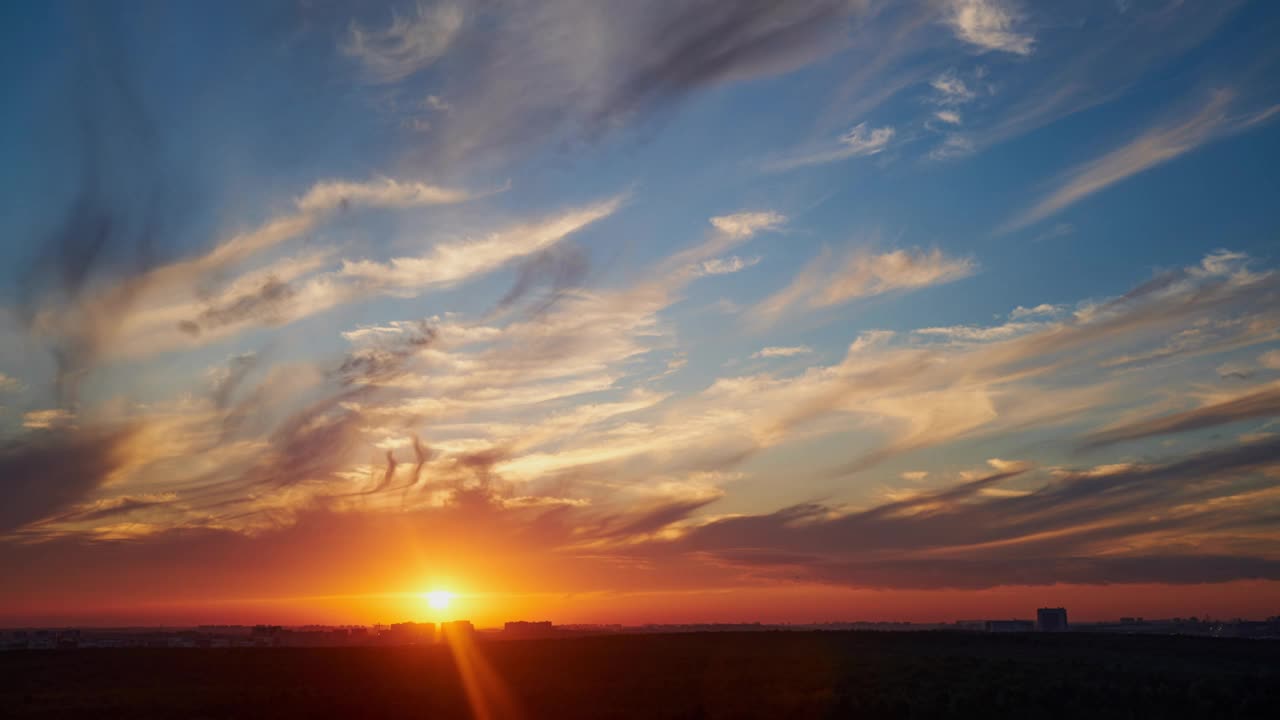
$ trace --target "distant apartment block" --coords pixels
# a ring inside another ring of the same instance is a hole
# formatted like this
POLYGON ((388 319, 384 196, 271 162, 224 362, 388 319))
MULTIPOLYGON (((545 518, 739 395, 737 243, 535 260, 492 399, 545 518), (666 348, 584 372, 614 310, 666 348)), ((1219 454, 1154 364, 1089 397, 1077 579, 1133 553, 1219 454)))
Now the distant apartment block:
POLYGON ((434 623, 403 622, 392 624, 379 635, 379 641, 395 644, 418 644, 435 642, 436 628, 434 623))
POLYGON ((536 638, 557 636, 558 632, 551 621, 512 621, 504 623, 503 638, 536 638))
POLYGON ((1066 609, 1061 607, 1055 608, 1039 608, 1037 611, 1036 630, 1042 632, 1064 632, 1069 630, 1066 609))
POLYGON ((441 624, 440 628, 442 633, 447 640, 450 637, 474 637, 476 632, 472 623, 467 620, 457 620, 446 622, 441 624))
POLYGON ((985 621, 985 631, 991 633, 1008 633, 1031 632, 1035 630, 1035 623, 1030 620, 1014 620, 991 620, 985 621))

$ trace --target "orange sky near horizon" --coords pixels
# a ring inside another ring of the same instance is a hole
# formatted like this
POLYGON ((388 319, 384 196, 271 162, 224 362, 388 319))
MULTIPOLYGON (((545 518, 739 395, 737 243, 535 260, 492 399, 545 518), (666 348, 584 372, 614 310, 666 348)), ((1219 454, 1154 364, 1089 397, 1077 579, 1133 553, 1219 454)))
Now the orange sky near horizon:
POLYGON ((409 621, 430 623, 464 618, 482 628, 497 627, 510 620, 550 620, 558 624, 646 624, 738 622, 795 623, 858 621, 901 621, 921 623, 1006 618, 1033 618, 1037 607, 1065 605, 1073 622, 1105 621, 1136 615, 1150 619, 1180 616, 1259 619, 1275 615, 1280 603, 1280 581, 1240 581, 1230 583, 1177 586, 1159 585, 1088 585, 1010 586, 981 590, 878 591, 813 585, 622 593, 604 592, 566 593, 485 593, 460 584, 448 610, 432 610, 422 592, 282 598, 255 598, 181 602, 85 603, 86 598, 67 597, 63 601, 11 606, 0 617, 0 625, 57 625, 102 626, 227 624, 336 625, 370 625, 409 621))

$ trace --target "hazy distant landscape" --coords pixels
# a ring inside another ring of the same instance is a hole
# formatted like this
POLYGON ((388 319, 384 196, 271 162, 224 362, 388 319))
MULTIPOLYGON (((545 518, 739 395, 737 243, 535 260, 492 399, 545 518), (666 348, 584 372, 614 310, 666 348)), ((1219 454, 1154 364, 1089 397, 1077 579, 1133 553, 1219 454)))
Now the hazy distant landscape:
MULTIPOLYGON (((622 718, 835 717, 1201 717, 1268 717, 1280 703, 1280 642, 1229 639, 1130 635, 822 632, 769 632, 615 636, 477 643, 478 663, 492 684, 486 690, 489 717, 622 718)), ((0 653, 0 705, 6 717, 242 718, 247 717, 471 717, 467 694, 449 645, 408 647, 172 649, 90 649, 0 653)))

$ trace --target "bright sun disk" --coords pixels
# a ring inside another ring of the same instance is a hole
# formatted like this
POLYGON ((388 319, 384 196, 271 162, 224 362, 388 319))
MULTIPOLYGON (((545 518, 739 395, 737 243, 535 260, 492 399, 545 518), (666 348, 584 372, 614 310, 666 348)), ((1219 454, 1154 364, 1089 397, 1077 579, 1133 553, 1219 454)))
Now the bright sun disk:
POLYGON ((425 597, 430 608, 434 610, 443 610, 448 608, 453 597, 453 594, 447 591, 433 591, 425 594, 425 597))

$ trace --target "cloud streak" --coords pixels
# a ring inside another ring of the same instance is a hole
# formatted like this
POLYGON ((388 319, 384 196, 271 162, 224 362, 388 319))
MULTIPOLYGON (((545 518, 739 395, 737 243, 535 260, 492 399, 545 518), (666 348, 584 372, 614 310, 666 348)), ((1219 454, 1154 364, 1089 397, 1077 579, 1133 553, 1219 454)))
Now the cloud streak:
POLYGON ((870 297, 896 291, 912 290, 952 282, 972 275, 976 270, 976 263, 970 259, 949 257, 940 250, 911 249, 877 253, 866 250, 853 251, 842 261, 833 262, 826 251, 797 275, 790 285, 763 301, 754 308, 753 315, 760 322, 771 322, 795 308, 818 309, 843 304, 855 299, 870 297))
POLYGON ((401 80, 422 70, 444 55, 461 29, 464 21, 464 12, 460 7, 447 3, 430 6, 419 3, 411 15, 404 16, 395 14, 390 25, 382 30, 368 30, 353 22, 341 47, 343 53, 361 63, 372 82, 391 83, 401 80))
POLYGON ((839 137, 834 148, 798 153, 767 162, 764 167, 768 170, 781 171, 807 166, 825 164, 857 157, 864 157, 877 155, 885 151, 893 140, 896 132, 894 127, 890 126, 871 128, 864 122, 858 124, 839 137))
POLYGON ((943 19, 958 39, 985 51, 999 51, 1020 55, 1030 55, 1034 45, 1034 37, 1028 33, 1018 30, 1022 17, 1006 0, 946 0, 943 19))
POLYGON ((1259 471, 1275 467, 1276 440, 1266 446, 1252 445, 1189 456, 1156 466, 1114 468, 1103 474, 1065 472, 1025 493, 987 495, 982 491, 1012 482, 1024 482, 1030 468, 1024 465, 863 510, 845 511, 818 505, 795 506, 770 514, 715 520, 690 529, 678 539, 646 548, 659 555, 670 550, 704 553, 737 567, 774 576, 789 576, 851 586, 887 589, 920 588, 976 589, 1001 585, 1090 584, 1153 582, 1178 584, 1280 578, 1280 560, 1272 549, 1265 555, 1237 555, 1226 552, 1225 537, 1196 546, 1179 543, 1174 538, 1216 531, 1243 536, 1268 517, 1249 505, 1249 499, 1272 492, 1259 471), (1126 548, 1120 552, 1099 553, 1110 546, 1126 548))
POLYGON ((1209 404, 1189 411, 1156 417, 1112 427, 1091 435, 1086 439, 1084 447, 1092 449, 1140 439, 1187 432, 1237 423, 1247 420, 1280 416, 1280 387, 1265 387, 1224 401, 1209 404))
POLYGON ((1230 112, 1236 97, 1231 91, 1221 90, 1212 93, 1208 101, 1191 114, 1146 131, 1126 144, 1067 172, 1065 179, 1059 186, 1027 210, 1011 219, 1001 228, 1001 232, 1011 232, 1027 227, 1056 214, 1082 200, 1128 178, 1173 160, 1207 143, 1240 132, 1267 121, 1280 111, 1280 105, 1242 114, 1230 112))

